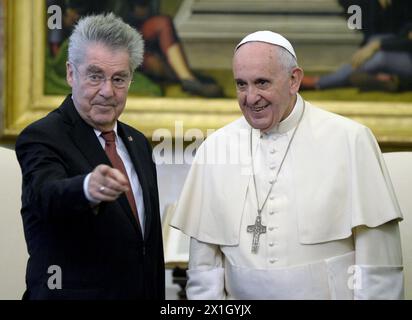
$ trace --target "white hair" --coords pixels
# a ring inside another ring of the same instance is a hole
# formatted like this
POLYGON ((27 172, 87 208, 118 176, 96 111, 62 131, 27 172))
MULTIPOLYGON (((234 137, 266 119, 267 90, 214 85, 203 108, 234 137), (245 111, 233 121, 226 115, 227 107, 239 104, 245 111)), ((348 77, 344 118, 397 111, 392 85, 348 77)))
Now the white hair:
POLYGON ((292 69, 298 66, 296 58, 287 50, 284 48, 280 46, 276 46, 277 48, 277 56, 279 63, 282 67, 287 73, 291 73, 292 69))
POLYGON ((92 15, 80 19, 75 27, 73 32, 69 39, 68 56, 69 62, 76 64, 82 64, 87 46, 92 43, 101 43, 112 49, 125 49, 129 54, 129 62, 131 73, 143 62, 144 42, 140 33, 127 24, 120 18, 111 13, 108 14, 92 15))

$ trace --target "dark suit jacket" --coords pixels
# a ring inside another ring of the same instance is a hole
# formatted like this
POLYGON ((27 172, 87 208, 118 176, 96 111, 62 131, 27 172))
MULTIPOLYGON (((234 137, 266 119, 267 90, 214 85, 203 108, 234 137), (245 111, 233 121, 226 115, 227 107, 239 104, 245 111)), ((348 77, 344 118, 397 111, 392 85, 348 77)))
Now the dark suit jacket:
POLYGON ((99 205, 97 214, 91 208, 83 192, 84 177, 100 164, 111 165, 92 128, 82 120, 74 106, 69 95, 60 107, 49 114, 44 118, 28 126, 19 136, 16 145, 16 154, 23 173, 22 202, 22 215, 29 256, 26 276, 27 290, 23 298, 34 299, 163 299, 165 290, 164 283, 164 264, 156 171, 152 158, 151 146, 142 133, 118 121, 118 133, 128 150, 142 186, 145 210, 145 227, 144 240, 124 193, 115 202, 104 202, 99 205), (61 268, 62 289, 49 289, 48 282, 55 286, 59 284, 54 265, 61 268))

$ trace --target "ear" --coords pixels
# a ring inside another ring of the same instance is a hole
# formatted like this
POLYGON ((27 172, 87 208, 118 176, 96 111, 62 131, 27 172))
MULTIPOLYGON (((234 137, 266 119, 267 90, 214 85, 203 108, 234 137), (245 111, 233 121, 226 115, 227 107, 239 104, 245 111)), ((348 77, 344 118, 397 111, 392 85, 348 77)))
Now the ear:
POLYGON ((291 94, 296 94, 299 90, 301 82, 303 78, 304 73, 302 69, 298 67, 294 67, 291 73, 290 81, 291 79, 291 87, 290 85, 291 94))
POLYGON ((73 83, 74 71, 72 66, 67 60, 66 65, 66 80, 70 87, 74 86, 73 85, 73 83))

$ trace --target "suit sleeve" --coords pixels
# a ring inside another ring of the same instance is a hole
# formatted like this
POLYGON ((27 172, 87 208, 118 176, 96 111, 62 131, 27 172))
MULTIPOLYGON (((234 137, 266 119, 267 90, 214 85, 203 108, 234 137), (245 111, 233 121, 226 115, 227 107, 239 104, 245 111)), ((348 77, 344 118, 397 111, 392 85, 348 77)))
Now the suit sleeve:
POLYGON ((83 189, 83 182, 86 175, 69 176, 68 169, 61 151, 61 146, 52 142, 50 134, 38 129, 28 127, 19 137, 16 144, 16 153, 22 172, 23 179, 22 196, 22 209, 32 207, 32 211, 41 219, 61 218, 67 216, 71 216, 82 213, 86 210, 90 210, 89 203, 84 194, 83 189))

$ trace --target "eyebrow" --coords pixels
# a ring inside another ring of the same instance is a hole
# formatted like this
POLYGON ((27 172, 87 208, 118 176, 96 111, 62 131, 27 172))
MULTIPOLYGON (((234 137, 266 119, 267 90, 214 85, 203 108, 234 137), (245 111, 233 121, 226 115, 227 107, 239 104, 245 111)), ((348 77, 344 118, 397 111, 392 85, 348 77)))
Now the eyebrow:
POLYGON ((127 77, 130 76, 130 73, 126 71, 118 71, 120 72, 116 72, 113 76, 127 77))
POLYGON ((104 73, 102 69, 94 65, 89 65, 86 70, 87 73, 104 73))
POLYGON ((271 81, 267 78, 263 77, 260 77, 256 79, 255 78, 254 82, 267 81, 271 81))
MULTIPOLYGON (((104 71, 99 67, 95 65, 89 65, 86 70, 87 73, 99 73, 104 74, 104 71)), ((125 71, 118 71, 113 74, 113 76, 127 77, 130 75, 129 72, 125 71)))

